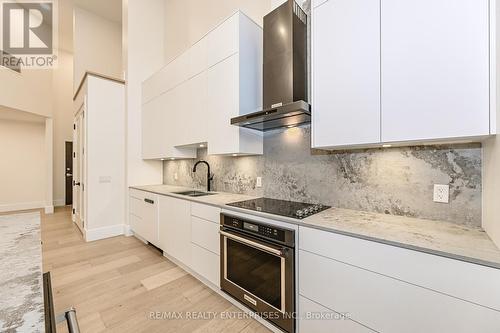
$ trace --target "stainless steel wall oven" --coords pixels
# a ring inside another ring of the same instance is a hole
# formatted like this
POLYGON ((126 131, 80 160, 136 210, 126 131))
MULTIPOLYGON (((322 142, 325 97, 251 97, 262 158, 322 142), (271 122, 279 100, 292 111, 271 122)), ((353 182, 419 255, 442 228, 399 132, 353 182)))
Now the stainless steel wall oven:
POLYGON ((295 253, 295 231, 227 215, 221 214, 220 246, 221 252, 221 289, 259 314, 265 319, 289 333, 295 332, 295 273, 294 269, 295 253))

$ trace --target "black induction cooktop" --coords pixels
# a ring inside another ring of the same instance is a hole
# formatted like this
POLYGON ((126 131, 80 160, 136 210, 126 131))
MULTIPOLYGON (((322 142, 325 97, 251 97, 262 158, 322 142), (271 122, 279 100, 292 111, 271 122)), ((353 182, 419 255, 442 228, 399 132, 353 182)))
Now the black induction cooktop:
POLYGON ((239 202, 229 203, 228 206, 238 207, 239 208, 262 212, 282 216, 299 219, 302 219, 330 208, 330 206, 320 205, 322 204, 314 204, 297 202, 274 199, 266 198, 258 198, 256 199, 248 200, 239 202))

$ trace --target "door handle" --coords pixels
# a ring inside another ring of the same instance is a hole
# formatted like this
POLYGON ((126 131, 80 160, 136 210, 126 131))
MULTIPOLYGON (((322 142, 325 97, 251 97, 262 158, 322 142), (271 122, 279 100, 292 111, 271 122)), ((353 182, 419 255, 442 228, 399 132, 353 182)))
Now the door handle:
POLYGON ((74 182, 74 184, 73 182, 74 186, 79 186, 82 184, 79 182, 74 182))
POLYGON ((219 234, 227 238, 250 246, 264 251, 275 255, 281 257, 283 257, 284 253, 284 251, 267 246, 251 240, 246 238, 241 237, 234 234, 230 233, 220 230, 219 234))
POLYGON ((66 177, 71 177, 74 176, 70 173, 66 173, 66 177))
POLYGON ((147 198, 143 200, 145 201, 145 202, 149 204, 154 204, 154 200, 148 199, 147 198))

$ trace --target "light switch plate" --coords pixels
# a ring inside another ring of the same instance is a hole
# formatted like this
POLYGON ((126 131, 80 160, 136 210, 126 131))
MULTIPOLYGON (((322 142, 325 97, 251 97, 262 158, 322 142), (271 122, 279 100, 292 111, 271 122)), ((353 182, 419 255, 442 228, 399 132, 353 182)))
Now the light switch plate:
POLYGON ((262 188, 262 177, 257 177, 256 180, 256 187, 260 188, 261 186, 262 188))
POLYGON ((433 201, 439 203, 449 203, 449 185, 443 185, 435 184, 434 187, 434 192, 433 201))

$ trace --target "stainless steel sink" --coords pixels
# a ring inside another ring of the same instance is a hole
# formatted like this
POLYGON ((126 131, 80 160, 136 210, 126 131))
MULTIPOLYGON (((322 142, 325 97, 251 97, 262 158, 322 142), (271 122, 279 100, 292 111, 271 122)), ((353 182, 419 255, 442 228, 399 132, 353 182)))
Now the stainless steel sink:
POLYGON ((217 194, 218 193, 207 192, 192 190, 191 191, 175 192, 173 193, 175 194, 188 196, 193 197, 198 197, 217 194))

